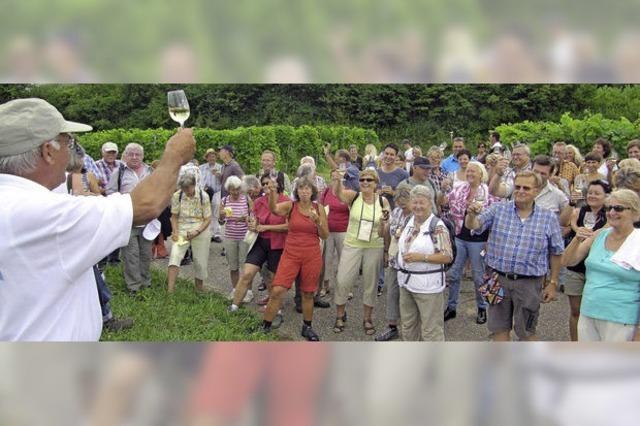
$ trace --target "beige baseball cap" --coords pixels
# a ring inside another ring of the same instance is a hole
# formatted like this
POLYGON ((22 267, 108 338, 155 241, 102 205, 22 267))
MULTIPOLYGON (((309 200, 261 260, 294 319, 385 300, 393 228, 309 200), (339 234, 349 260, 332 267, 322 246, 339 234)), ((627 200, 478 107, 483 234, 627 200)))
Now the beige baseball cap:
POLYGON ((11 156, 21 154, 39 146, 43 143, 53 139, 61 133, 86 132, 92 130, 91 126, 75 122, 67 121, 57 109, 43 99, 32 98, 14 100, 0 105, 0 156, 11 156))
POLYGON ((113 142, 107 142, 103 144, 101 148, 102 152, 108 152, 115 151, 116 153, 119 152, 118 146, 113 142))

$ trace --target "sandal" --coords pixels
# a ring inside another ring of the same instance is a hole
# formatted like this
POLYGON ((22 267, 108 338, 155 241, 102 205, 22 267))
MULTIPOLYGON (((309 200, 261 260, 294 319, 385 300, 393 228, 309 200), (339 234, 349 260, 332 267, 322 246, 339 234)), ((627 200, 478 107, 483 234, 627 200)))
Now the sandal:
POLYGON ((367 320, 363 321, 363 327, 366 335, 370 336, 375 334, 376 332, 375 326, 373 324, 371 320, 367 320))
POLYGON ((345 327, 345 323, 347 319, 346 313, 341 317, 336 317, 335 323, 333 329, 334 333, 340 333, 344 331, 345 327))

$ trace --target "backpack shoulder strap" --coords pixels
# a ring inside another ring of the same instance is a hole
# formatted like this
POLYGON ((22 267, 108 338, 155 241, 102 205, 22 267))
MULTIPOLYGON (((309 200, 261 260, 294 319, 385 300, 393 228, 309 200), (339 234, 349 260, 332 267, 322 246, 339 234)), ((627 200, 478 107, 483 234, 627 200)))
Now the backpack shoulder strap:
POLYGON ((355 202, 360 196, 360 191, 358 191, 357 190, 356 195, 351 202, 349 207, 351 208, 352 206, 355 202))
POLYGON ((123 162, 122 161, 119 165, 117 183, 117 192, 120 192, 121 190, 123 176, 125 168, 125 166, 123 162))

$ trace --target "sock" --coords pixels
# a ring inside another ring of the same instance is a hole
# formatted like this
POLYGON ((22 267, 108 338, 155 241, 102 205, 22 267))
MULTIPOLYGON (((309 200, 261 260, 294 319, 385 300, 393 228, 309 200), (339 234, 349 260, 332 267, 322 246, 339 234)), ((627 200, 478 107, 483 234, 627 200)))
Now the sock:
POLYGON ((230 311, 233 312, 237 311, 239 308, 236 304, 232 304, 230 307, 230 311))
POLYGON ((309 326, 307 327, 311 327, 312 323, 311 321, 303 320, 304 325, 309 326))

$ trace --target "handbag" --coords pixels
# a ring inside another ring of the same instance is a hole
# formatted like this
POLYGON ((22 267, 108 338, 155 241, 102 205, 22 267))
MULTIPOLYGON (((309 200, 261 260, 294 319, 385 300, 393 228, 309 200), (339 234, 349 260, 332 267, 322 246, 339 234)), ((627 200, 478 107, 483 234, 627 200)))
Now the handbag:
POLYGON ((247 253, 250 251, 257 240, 258 236, 258 232, 247 230, 243 241, 247 244, 248 248, 247 249, 247 253))
POLYGON ((483 275, 483 283, 478 289, 481 296, 486 300, 488 304, 492 305, 496 305, 502 302, 504 298, 504 289, 500 283, 498 277, 498 273, 491 269, 483 275))

